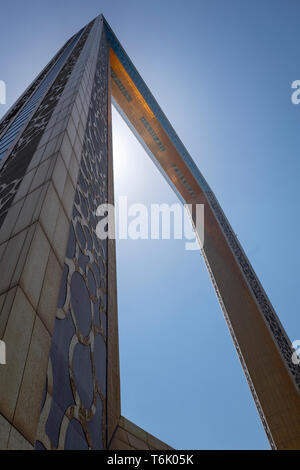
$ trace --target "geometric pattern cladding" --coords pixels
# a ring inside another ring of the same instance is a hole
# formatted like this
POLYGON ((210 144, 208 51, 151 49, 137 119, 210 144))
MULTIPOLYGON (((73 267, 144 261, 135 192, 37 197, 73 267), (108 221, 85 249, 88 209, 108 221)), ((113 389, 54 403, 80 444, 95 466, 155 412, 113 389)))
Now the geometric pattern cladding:
POLYGON ((44 443, 40 442, 36 443, 37 448, 92 449, 103 449, 105 444, 106 404, 106 352, 107 330, 107 240, 99 240, 96 235, 97 218, 95 214, 98 206, 107 201, 108 194, 107 179, 107 156, 108 68, 108 50, 104 33, 100 47, 90 105, 71 223, 51 348, 45 394, 48 388, 52 390, 52 395, 48 394, 49 403, 44 403, 42 409, 46 406, 45 432, 46 438, 44 443))

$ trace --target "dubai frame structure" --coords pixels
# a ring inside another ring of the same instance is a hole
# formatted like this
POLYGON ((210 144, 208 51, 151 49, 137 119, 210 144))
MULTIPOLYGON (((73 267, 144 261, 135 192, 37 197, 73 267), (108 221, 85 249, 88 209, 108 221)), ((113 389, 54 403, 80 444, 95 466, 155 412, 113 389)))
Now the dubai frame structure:
POLYGON ((111 131, 111 99, 168 182, 182 201, 194 205, 199 203, 205 206, 205 242, 202 253, 271 447, 275 449, 300 449, 300 368, 292 362, 293 348, 266 294, 213 193, 105 19, 101 14, 69 39, 2 119, 0 123, 0 339, 6 347, 6 364, 0 365, 0 449, 169 449, 167 445, 121 416, 117 308, 115 240, 98 240, 95 230, 97 224, 96 209, 100 204, 114 201, 111 131))

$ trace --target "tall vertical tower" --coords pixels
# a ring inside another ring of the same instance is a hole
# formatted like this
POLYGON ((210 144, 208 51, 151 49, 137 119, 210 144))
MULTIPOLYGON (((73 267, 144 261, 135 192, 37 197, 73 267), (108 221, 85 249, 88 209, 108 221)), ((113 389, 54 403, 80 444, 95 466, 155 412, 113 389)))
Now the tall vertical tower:
POLYGON ((120 398, 115 245, 113 239, 101 240, 96 237, 96 210, 99 204, 114 201, 111 135, 111 99, 182 202, 189 202, 193 207, 200 202, 205 208, 205 243, 202 252, 271 446, 280 449, 300 449, 300 372, 291 360, 293 349, 263 289, 210 188, 104 18, 101 14, 71 38, 61 49, 0 122, 0 338, 6 345, 6 365, 0 365, 0 448, 75 449, 165 449, 169 447, 121 416, 120 398))

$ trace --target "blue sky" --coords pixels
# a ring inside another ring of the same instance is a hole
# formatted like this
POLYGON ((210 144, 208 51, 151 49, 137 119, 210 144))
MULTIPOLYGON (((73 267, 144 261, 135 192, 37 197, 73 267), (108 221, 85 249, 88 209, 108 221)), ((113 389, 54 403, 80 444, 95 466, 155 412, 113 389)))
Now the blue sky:
MULTIPOLYGON (((269 0, 203 0, 101 1, 85 0, 19 1, 1 2, 0 57, 0 78, 7 82, 7 106, 0 105, 0 114, 4 113, 68 37, 99 13, 103 13, 215 193, 257 273, 291 339, 300 339, 298 253, 299 223, 299 181, 300 107, 291 103, 291 83, 300 77, 299 2, 269 0)), ((267 449, 268 444, 200 253, 184 251, 184 241, 125 241, 117 243, 122 403, 122 414, 176 448, 223 449, 267 449)), ((176 197, 115 111, 113 115, 116 186, 116 197, 125 194, 133 202, 176 202, 176 197)))

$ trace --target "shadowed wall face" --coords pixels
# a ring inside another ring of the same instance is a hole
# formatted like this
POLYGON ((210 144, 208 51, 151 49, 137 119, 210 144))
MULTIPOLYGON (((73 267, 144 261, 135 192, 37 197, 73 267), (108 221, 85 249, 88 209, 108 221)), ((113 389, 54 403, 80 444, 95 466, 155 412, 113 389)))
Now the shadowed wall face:
POLYGON ((99 205, 107 202, 108 192, 107 182, 108 140, 108 105, 110 104, 108 94, 108 49, 104 32, 102 32, 91 96, 79 171, 63 273, 53 334, 45 393, 46 400, 43 405, 42 412, 45 427, 41 430, 36 447, 74 449, 101 449, 105 448, 106 400, 107 288, 107 240, 99 240, 96 235, 96 210, 99 205))
POLYGON ((2 161, 0 177, 0 204, 2 225, 0 229, 0 260, 2 268, 6 266, 7 276, 0 279, 0 335, 7 345, 7 365, 1 369, 0 384, 0 448, 29 448, 102 449, 106 446, 107 348, 107 242, 96 238, 96 207, 108 200, 108 110, 110 106, 110 96, 108 92, 109 70, 109 55, 102 19, 98 17, 74 36, 46 68, 39 79, 34 83, 2 122, 1 127, 4 133, 21 108, 29 103, 40 85, 48 81, 49 89, 28 115, 25 130, 20 130, 17 142, 2 161), (73 45, 63 57, 68 44, 73 45), (51 72, 55 81, 48 80, 51 72))

